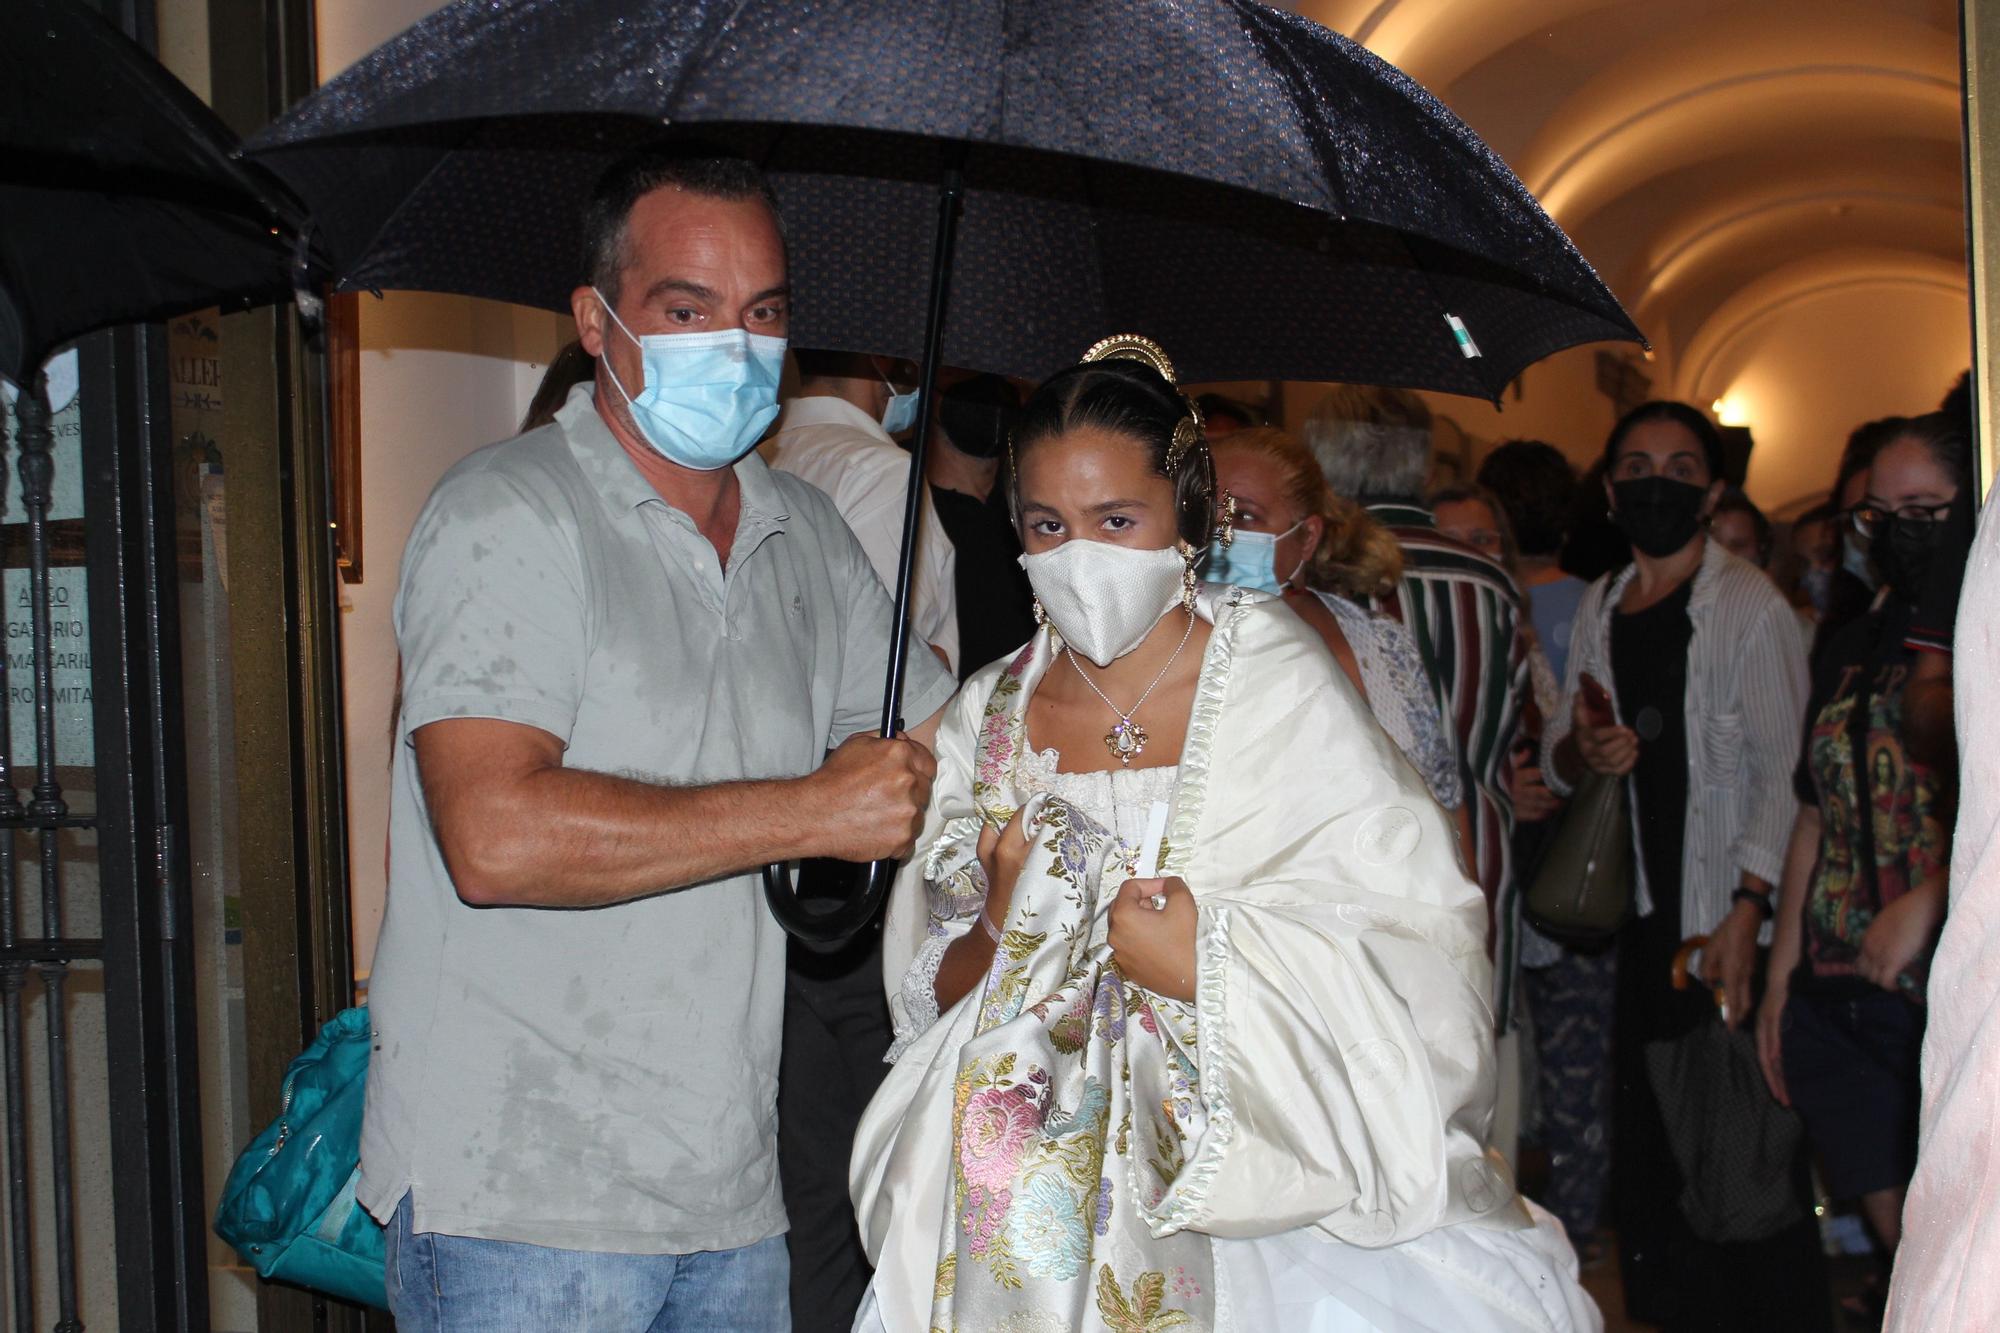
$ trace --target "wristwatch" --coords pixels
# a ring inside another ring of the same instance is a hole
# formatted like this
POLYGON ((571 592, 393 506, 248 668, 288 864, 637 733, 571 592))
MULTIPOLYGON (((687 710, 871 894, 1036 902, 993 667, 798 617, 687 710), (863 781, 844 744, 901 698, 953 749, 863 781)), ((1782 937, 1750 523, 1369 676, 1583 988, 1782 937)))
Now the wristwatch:
POLYGON ((1732 906, 1735 902, 1747 901, 1753 903, 1765 921, 1774 919, 1775 912, 1771 893, 1758 891, 1745 887, 1739 887, 1731 893, 1732 906))

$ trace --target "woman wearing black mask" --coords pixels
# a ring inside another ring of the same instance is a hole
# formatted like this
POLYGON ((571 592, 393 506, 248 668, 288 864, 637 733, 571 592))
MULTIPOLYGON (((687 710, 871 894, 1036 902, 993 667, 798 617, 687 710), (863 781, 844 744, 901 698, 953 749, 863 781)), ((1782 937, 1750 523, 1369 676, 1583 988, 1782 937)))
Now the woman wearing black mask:
POLYGON ((1857 1199, 1889 1258, 1896 1252, 1905 1192, 1915 1164, 1926 965, 1944 917, 1950 842, 1949 779, 1904 745, 1903 687, 1919 654, 1907 642, 1914 614, 1934 570, 1951 577, 1940 542, 1965 494, 1968 451, 1962 425, 1940 414, 1893 422, 1869 470, 1866 493, 1854 516, 1886 589, 1872 610, 1837 633, 1815 663, 1806 737, 1795 780, 1801 806, 1787 859, 1767 990, 1758 1014, 1758 1051, 1774 1096, 1800 1110, 1832 1195, 1857 1199))
POLYGON ((1789 783, 1807 686, 1804 653, 1791 609, 1768 577, 1705 537, 1704 522, 1722 493, 1720 435, 1703 414, 1680 402, 1652 402, 1632 411, 1613 428, 1603 458, 1610 515, 1632 544, 1632 564, 1598 579, 1583 595, 1574 621, 1563 709, 1548 720, 1542 764, 1550 786, 1566 796, 1587 769, 1626 778, 1635 842, 1635 913, 1620 930, 1617 946, 1612 1202, 1629 1315, 1667 1328, 1820 1330, 1828 1325, 1822 1263, 1810 1208, 1775 1236, 1751 1242, 1715 1243, 1698 1238, 1676 1205, 1682 1185, 1645 1063, 1646 1044, 1680 1036, 1711 1017, 1705 986, 1678 992, 1671 984, 1671 962, 1684 936, 1709 936, 1698 970, 1721 995, 1732 1027, 1749 1018, 1758 935, 1767 919, 1797 806, 1789 783), (1618 722, 1595 726, 1584 701, 1586 675, 1610 690, 1618 722))

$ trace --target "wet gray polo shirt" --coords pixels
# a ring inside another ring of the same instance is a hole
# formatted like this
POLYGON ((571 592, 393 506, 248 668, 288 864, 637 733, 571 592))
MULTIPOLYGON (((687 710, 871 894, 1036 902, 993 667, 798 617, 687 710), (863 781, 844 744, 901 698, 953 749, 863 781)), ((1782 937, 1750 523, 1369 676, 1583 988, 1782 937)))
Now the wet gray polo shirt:
MULTIPOLYGON (((686 785, 806 774, 835 743, 878 724, 892 607, 862 550, 824 494, 750 456, 735 465, 743 504, 727 573, 689 517, 661 501, 602 422, 585 387, 574 392, 553 425, 480 451, 450 470, 429 498, 406 546, 394 616, 403 665, 403 700, 392 785, 390 885, 370 990, 374 1037, 362 1147, 362 1203, 385 1220, 409 1190, 418 1230, 609 1252, 682 1253, 744 1246, 785 1230, 775 1159, 775 1102, 784 979, 782 935, 752 874, 597 909, 471 908, 455 895, 425 812, 410 733, 441 718, 492 717, 541 728, 564 741, 566 766, 686 785)), ((953 683, 928 652, 910 658, 905 715, 923 720, 946 701, 953 683)))

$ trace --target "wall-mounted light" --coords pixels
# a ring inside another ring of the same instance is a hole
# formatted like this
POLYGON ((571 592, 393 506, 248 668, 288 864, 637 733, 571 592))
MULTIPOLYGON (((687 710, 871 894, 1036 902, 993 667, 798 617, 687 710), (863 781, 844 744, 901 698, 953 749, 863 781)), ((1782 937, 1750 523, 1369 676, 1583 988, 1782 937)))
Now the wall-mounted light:
POLYGON ((1711 409, 1719 424, 1728 427, 1738 427, 1751 425, 1747 406, 1740 397, 1731 392, 1711 402, 1711 409))

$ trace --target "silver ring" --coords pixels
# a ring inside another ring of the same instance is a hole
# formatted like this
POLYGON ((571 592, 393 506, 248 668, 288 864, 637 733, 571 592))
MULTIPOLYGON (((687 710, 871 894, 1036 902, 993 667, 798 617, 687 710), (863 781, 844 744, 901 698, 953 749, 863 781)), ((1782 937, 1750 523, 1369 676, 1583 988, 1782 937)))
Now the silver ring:
POLYGON ((1145 901, 1153 910, 1163 912, 1167 904, 1167 894, 1163 891, 1148 896, 1145 901))

